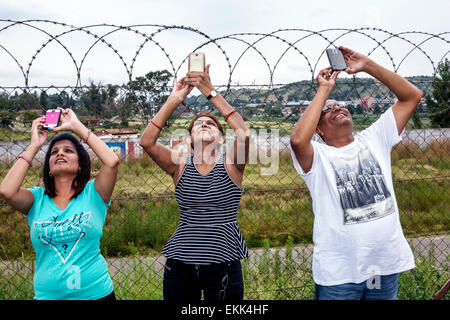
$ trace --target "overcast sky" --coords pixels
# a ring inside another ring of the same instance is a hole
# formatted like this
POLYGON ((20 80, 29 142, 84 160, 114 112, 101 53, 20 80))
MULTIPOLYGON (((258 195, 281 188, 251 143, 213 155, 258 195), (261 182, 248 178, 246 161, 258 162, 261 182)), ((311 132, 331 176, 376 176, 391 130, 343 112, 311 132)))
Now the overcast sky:
MULTIPOLYGON (((188 26, 198 30, 213 38, 242 33, 268 33, 281 29, 301 29, 317 31, 333 28, 350 28, 375 27, 394 33, 416 31, 438 34, 450 31, 449 15, 450 5, 449 0, 390 0, 362 1, 358 0, 340 1, 229 0, 225 1, 201 0, 180 1, 162 0, 88 0, 68 1, 36 0, 0 0, 0 19, 22 20, 33 19, 44 19, 67 23, 76 27, 104 24, 129 26, 150 24, 188 26)), ((105 44, 89 49, 96 40, 82 32, 71 33, 58 39, 65 48, 52 41, 32 62, 32 57, 41 46, 48 41, 50 36, 31 27, 16 26, 0 31, 0 86, 24 85, 24 77, 11 56, 27 71, 30 61, 29 85, 76 85, 77 69, 82 63, 81 74, 82 84, 87 84, 91 80, 104 83, 125 83, 133 65, 132 77, 163 68, 178 70, 178 76, 183 76, 186 67, 183 60, 189 52, 205 43, 207 39, 192 32, 177 30, 163 31, 154 38, 171 58, 166 57, 163 51, 151 42, 147 42, 133 64, 132 60, 145 38, 125 31, 116 32, 105 38, 121 55, 123 62, 105 44)), ((322 37, 310 36, 296 44, 297 50, 290 49, 278 39, 270 38, 258 41, 253 49, 247 45, 257 40, 257 36, 238 35, 217 42, 226 53, 222 53, 218 47, 210 44, 201 48, 206 53, 207 63, 212 63, 211 74, 214 82, 227 83, 232 70, 231 83, 245 83, 266 84, 270 82, 282 83, 311 78, 311 74, 328 65, 326 58, 322 53, 328 44, 322 37), (230 59, 231 71, 225 57, 230 59)), ((449 34, 442 35, 442 39, 428 39, 426 35, 404 34, 404 40, 392 39, 384 44, 389 55, 380 47, 371 54, 374 59, 392 69, 400 65, 397 71, 402 75, 432 74, 433 64, 449 54, 449 34), (422 51, 416 49, 403 61, 404 56, 423 40, 422 51)), ((339 38, 344 32, 327 31, 321 34, 332 40, 339 37, 338 45, 342 44, 368 54, 377 44, 367 36, 353 34, 339 38)), ((286 31, 275 34, 292 43, 307 35, 306 31, 286 31)), ((43 23, 29 24, 55 35, 70 29, 43 23)), ((110 27, 92 27, 88 29, 101 36, 114 29, 110 27)), ((379 41, 385 40, 389 35, 385 33, 366 31, 368 35, 379 41)), ((157 29, 149 27, 134 28, 148 36, 157 29)), ((8 22, 0 22, 0 28, 7 26, 8 22)))

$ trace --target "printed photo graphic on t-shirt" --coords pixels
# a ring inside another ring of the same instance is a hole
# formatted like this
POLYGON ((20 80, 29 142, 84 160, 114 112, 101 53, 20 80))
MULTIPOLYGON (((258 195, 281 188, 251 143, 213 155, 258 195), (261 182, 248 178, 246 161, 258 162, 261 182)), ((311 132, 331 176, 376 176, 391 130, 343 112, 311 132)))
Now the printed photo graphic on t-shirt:
POLYGON ((345 224, 363 223, 378 219, 393 213, 395 211, 393 199, 386 185, 382 171, 377 161, 367 147, 359 144, 358 154, 356 156, 338 157, 330 160, 335 173, 337 186, 344 215, 343 220, 345 224))
POLYGON ((32 233, 35 238, 39 240, 41 244, 51 247, 61 259, 64 264, 66 263, 81 240, 92 227, 89 223, 91 216, 91 212, 87 212, 85 213, 75 214, 73 217, 61 220, 59 220, 59 216, 55 216, 45 221, 37 221, 33 223, 32 233))

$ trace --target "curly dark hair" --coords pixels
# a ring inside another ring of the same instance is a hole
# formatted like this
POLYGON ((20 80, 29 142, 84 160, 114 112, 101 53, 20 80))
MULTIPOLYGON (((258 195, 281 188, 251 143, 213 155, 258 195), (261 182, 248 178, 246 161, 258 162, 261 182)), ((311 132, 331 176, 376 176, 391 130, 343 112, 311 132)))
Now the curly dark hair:
POLYGON ((54 137, 50 142, 45 158, 43 169, 43 177, 45 192, 50 198, 56 197, 56 193, 54 179, 49 173, 50 167, 49 158, 50 160, 51 151, 55 143, 62 140, 67 140, 71 141, 74 145, 76 149, 78 155, 78 159, 80 170, 75 178, 72 183, 72 188, 75 192, 72 199, 76 198, 83 190, 85 186, 90 179, 91 175, 91 162, 89 154, 76 137, 69 133, 63 133, 54 137))

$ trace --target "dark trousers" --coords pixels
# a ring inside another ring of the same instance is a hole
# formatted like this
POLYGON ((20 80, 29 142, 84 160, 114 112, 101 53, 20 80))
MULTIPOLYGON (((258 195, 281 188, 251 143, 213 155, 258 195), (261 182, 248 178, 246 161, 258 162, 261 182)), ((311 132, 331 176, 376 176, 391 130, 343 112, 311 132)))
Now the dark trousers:
POLYGON ((180 261, 168 258, 166 262, 164 271, 163 290, 164 300, 173 301, 197 301, 201 300, 203 290, 204 301, 236 301, 243 300, 244 293, 242 271, 242 267, 240 261, 235 261, 209 265, 187 264, 180 261))
POLYGON ((96 300, 100 301, 115 301, 116 299, 116 297, 114 291, 111 292, 111 293, 104 297, 96 300))

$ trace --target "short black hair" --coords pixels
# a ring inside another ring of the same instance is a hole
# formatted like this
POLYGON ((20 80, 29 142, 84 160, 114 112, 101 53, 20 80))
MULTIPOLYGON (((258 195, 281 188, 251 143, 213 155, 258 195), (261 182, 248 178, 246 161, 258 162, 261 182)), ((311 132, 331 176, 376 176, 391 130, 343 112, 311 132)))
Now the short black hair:
POLYGON ((67 140, 71 141, 74 145, 76 149, 78 155, 78 159, 80 170, 75 178, 72 183, 72 188, 75 192, 72 199, 77 197, 83 190, 85 186, 90 179, 91 175, 91 162, 89 154, 76 137, 69 133, 63 133, 54 137, 50 142, 45 158, 43 169, 43 177, 45 192, 50 198, 56 197, 56 193, 54 179, 49 173, 50 167, 49 158, 50 160, 51 151, 55 143, 62 140, 67 140))

